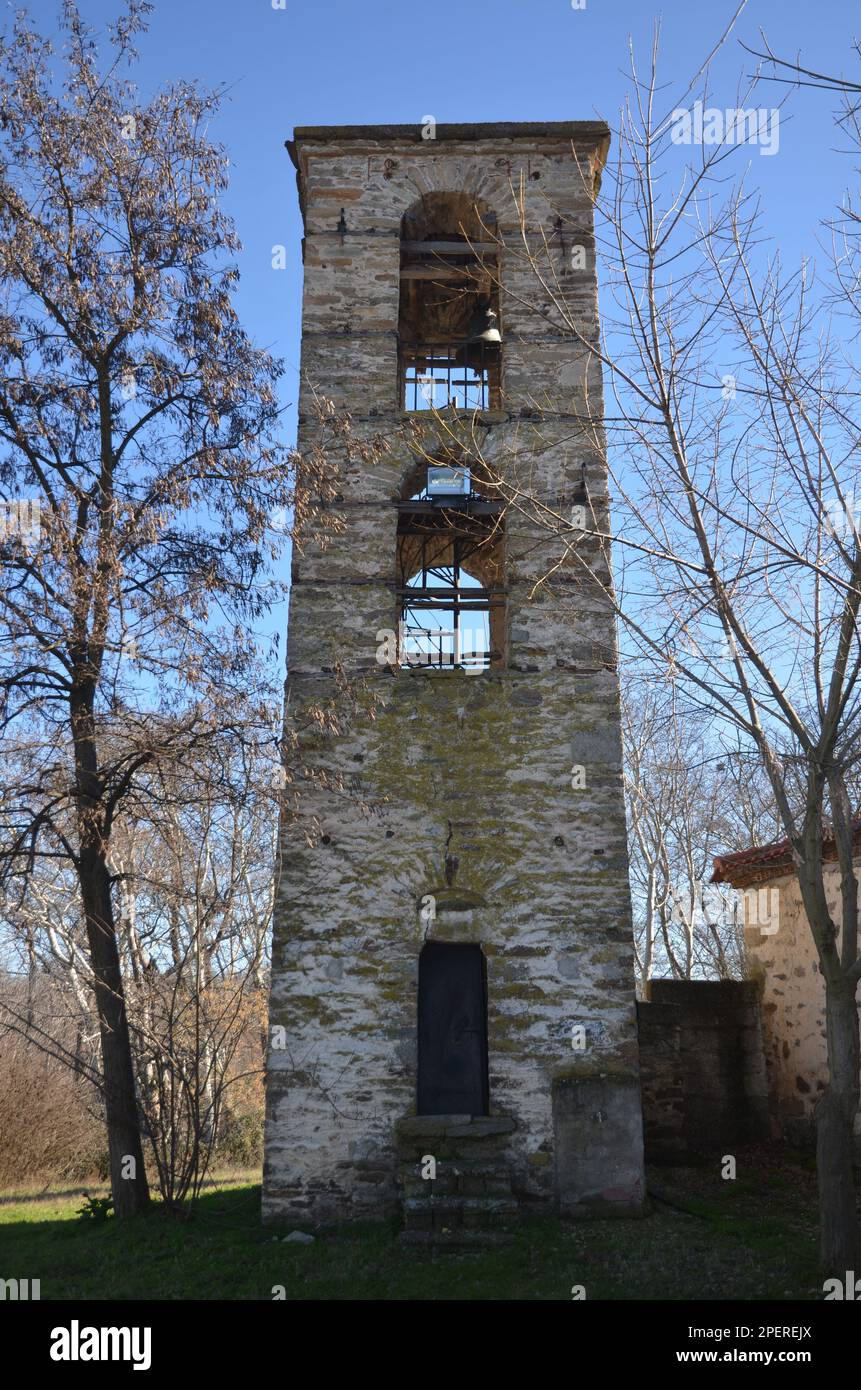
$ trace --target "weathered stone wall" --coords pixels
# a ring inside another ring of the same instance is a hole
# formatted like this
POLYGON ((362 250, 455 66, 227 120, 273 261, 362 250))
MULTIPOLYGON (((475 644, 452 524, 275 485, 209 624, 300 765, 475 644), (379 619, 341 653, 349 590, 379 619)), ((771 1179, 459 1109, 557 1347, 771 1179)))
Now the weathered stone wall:
POLYGON ((757 984, 750 981, 698 981, 651 980, 649 1001, 638 1003, 638 1012, 646 1161, 661 1163, 681 1162, 700 1155, 731 1151, 732 1146, 763 1139, 769 1136, 767 1089, 757 984))
MULTIPOLYGON (((745 892, 745 942, 751 969, 762 990, 763 1029, 770 1101, 774 1119, 789 1139, 808 1142, 813 1136, 813 1109, 828 1080, 825 1022, 825 989, 810 928, 804 909, 796 876, 792 873, 758 884, 745 892), (778 894, 777 911, 771 906, 771 894, 778 894), (759 894, 768 895, 759 908, 759 894)), ((829 910, 836 924, 842 921, 839 871, 836 865, 825 867, 825 884, 829 910)), ((856 1121, 856 1134, 861 1144, 861 1111, 856 1121)))
MULTIPOLYGON (((298 149, 306 234, 300 449, 316 438, 310 393, 315 388, 349 409, 357 432, 385 431, 394 442, 392 453, 372 466, 344 461, 344 531, 326 550, 311 544, 294 560, 288 647, 291 714, 333 695, 335 661, 364 686, 338 738, 303 737, 306 762, 343 780, 341 789, 305 781, 295 813, 285 819, 273 947, 271 1024, 286 1029, 286 1044, 268 1055, 264 1217, 325 1220, 385 1212, 394 1201, 394 1123, 415 1111, 417 966, 424 939, 480 943, 487 960, 490 1112, 515 1121, 509 1149, 514 1184, 523 1193, 577 1203, 577 1175, 559 1171, 554 1152, 553 1086, 561 1079, 593 1087, 582 1126, 594 1130, 593 1157, 601 1151, 600 1089, 623 1096, 611 1140, 615 1161, 606 1201, 637 1205, 642 1195, 637 1044, 614 622, 601 588, 567 565, 532 595, 559 548, 540 528, 512 515, 506 533, 507 665, 481 674, 385 669, 375 660, 379 631, 396 628, 396 501, 417 460, 397 439, 398 240, 401 215, 426 190, 465 190, 495 209, 503 237, 515 235, 509 181, 525 171, 529 222, 552 233, 558 207, 591 234, 591 212, 567 135, 520 140, 472 133, 463 139, 301 139, 298 149), (418 911, 428 893, 437 899, 437 920, 427 925, 418 911), (571 1048, 574 1024, 586 1027, 586 1049, 571 1048), (586 768, 586 788, 571 788, 573 764, 586 768), (335 230, 343 206, 348 231, 335 230)), ((606 515, 607 490, 604 454, 577 426, 587 374, 585 356, 535 314, 536 287, 502 257, 503 408, 477 422, 485 452, 500 465, 531 468, 541 494, 574 493, 586 483, 600 515, 606 515), (543 404, 540 434, 518 417, 537 399, 543 404)), ((590 334, 598 333, 594 264, 569 287, 570 303, 590 334)), ((582 1194, 598 1204, 603 1194, 594 1161, 582 1194)), ((596 137, 586 133, 577 152, 587 167, 594 164, 596 137)), ((594 362, 587 369, 592 402, 600 402, 601 374, 594 362)), ((606 563, 596 549, 590 559, 606 579, 606 563)))

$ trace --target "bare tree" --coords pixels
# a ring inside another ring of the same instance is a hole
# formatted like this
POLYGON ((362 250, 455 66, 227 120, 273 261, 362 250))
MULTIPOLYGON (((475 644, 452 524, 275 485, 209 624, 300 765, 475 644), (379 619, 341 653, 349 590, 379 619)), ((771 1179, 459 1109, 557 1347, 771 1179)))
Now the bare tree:
MULTIPOLYGON (((707 137, 696 134, 690 108, 709 109, 708 70, 702 70, 673 107, 658 79, 658 30, 645 75, 632 63, 630 90, 615 131, 614 152, 599 184, 592 168, 582 168, 583 197, 594 205, 596 243, 566 209, 536 209, 537 194, 522 182, 511 189, 516 233, 505 237, 504 302, 544 322, 579 348, 586 399, 562 440, 533 422, 533 437, 505 456, 488 457, 481 428, 472 429, 471 447, 509 505, 555 540, 540 589, 579 622, 583 593, 600 593, 620 618, 627 651, 661 683, 682 691, 689 717, 707 721, 719 742, 753 759, 767 778, 782 833, 788 838, 825 988, 829 1082, 816 1111, 823 1262, 830 1272, 854 1268, 859 1238, 853 1172, 853 1127, 859 1103, 858 886, 853 864, 853 795, 859 760, 861 537, 853 489, 859 440, 857 360, 831 323, 829 284, 818 282, 809 263, 789 273, 765 243, 757 200, 728 181, 728 160, 766 132, 775 152, 780 111, 749 116, 750 87, 739 92, 707 137), (583 461, 583 504, 553 503, 536 485, 545 451, 576 450, 583 461), (828 911, 822 840, 830 825, 836 840, 842 882, 839 921, 828 911), (615 499, 616 587, 609 578, 609 498, 588 462, 607 447, 615 499), (602 335, 576 278, 597 255, 603 267, 602 335), (610 393, 605 410, 602 374, 610 393)), ((846 277, 855 243, 837 249, 834 275, 846 277)), ((558 408, 556 401, 534 401, 533 418, 558 408)))
MULTIPOLYGON (((219 745, 270 741, 276 693, 252 634, 254 625, 281 590, 266 574, 279 546, 278 521, 306 520, 331 491, 333 466, 322 450, 299 461, 278 444, 277 364, 248 340, 232 306, 237 238, 218 201, 227 178, 227 158, 207 135, 219 98, 181 82, 143 103, 120 73, 134 58, 133 44, 149 6, 133 0, 111 30, 112 59, 100 67, 96 39, 70 0, 63 6, 63 58, 19 15, 0 53, 0 492, 5 520, 0 537, 0 724, 20 777, 5 775, 0 800, 0 871, 8 896, 23 893, 40 860, 70 867, 80 906, 99 1023, 112 1187, 119 1217, 144 1208, 148 1201, 122 960, 133 939, 114 913, 112 851, 115 829, 177 781, 173 770, 215 761, 219 745), (63 61, 65 85, 57 83, 53 67, 63 61)), ((320 432, 337 437, 339 424, 330 410, 320 432)))
POLYGON ((742 915, 736 896, 709 882, 713 856, 730 848, 745 848, 750 842, 745 829, 754 816, 748 779, 731 775, 730 766, 739 760, 715 748, 707 727, 687 717, 675 682, 663 685, 623 667, 622 723, 636 962, 641 988, 657 973, 670 972, 674 978, 740 978, 744 971, 742 915))
MULTIPOLYGON (((197 763, 192 770, 152 766, 138 783, 154 782, 133 806, 127 799, 113 825, 108 866, 112 877, 118 945, 142 1129, 165 1202, 174 1210, 199 1192, 220 1135, 222 1119, 233 1089, 260 1089, 264 1050, 268 935, 271 923, 278 799, 277 765, 272 757, 260 757, 249 767, 247 749, 237 742, 233 765, 197 763)), ((75 878, 66 864, 39 859, 17 899, 2 900, 5 928, 0 935, 5 959, 17 962, 18 992, 7 992, 1 1013, 8 1029, 38 1052, 67 1064, 104 1100, 104 1083, 96 1043, 99 1035, 94 978, 75 878)))
POLYGON ((262 1073, 268 933, 271 925, 277 801, 274 760, 259 758, 251 765, 240 744, 232 766, 221 758, 217 769, 154 769, 148 819, 123 817, 115 829, 111 863, 119 901, 118 923, 140 1105, 164 1200, 174 1209, 200 1192, 220 1134, 222 1118, 232 1090, 248 1078, 237 1059, 250 1052, 258 1084, 262 1073))

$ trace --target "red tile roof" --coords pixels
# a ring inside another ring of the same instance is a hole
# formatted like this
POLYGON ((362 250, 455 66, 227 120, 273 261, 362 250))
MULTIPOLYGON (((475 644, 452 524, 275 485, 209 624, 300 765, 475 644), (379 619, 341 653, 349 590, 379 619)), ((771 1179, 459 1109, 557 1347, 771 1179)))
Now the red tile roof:
MULTIPOLYGON (((762 846, 716 857, 711 882, 716 883, 726 882, 737 888, 779 877, 792 872, 794 868, 791 845, 788 838, 762 846)), ((823 839, 823 856, 826 861, 834 861, 837 857, 833 836, 827 831, 823 839)), ((861 850, 861 818, 855 820, 855 851, 861 850)))

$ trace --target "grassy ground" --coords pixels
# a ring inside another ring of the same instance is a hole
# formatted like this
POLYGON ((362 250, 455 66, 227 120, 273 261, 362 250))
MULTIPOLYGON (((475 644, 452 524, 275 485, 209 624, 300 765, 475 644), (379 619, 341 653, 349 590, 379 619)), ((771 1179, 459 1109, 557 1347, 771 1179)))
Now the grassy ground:
POLYGON ((762 1148, 738 1153, 738 1179, 724 1182, 717 1162, 700 1169, 655 1170, 650 1179, 653 1196, 650 1214, 642 1219, 561 1224, 551 1220, 524 1224, 511 1247, 481 1254, 427 1256, 400 1247, 394 1224, 364 1224, 319 1234, 312 1246, 282 1243, 286 1233, 260 1227, 260 1185, 247 1177, 222 1176, 185 1219, 172 1218, 159 1210, 126 1225, 86 1223, 75 1216, 81 1195, 19 1192, 0 1201, 0 1278, 40 1278, 42 1299, 270 1299, 275 1285, 284 1285, 288 1299, 366 1300, 487 1299, 568 1300, 574 1284, 584 1284, 588 1299, 796 1299, 822 1299, 822 1280, 817 1271, 815 1182, 810 1165, 762 1148))

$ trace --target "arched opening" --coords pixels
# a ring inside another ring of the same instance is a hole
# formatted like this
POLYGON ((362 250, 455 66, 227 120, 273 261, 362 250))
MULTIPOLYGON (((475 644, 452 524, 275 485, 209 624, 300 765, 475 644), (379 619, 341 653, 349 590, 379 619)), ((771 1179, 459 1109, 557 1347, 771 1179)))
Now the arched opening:
POLYGON ((500 404, 501 368, 498 279, 498 244, 495 214, 465 194, 437 192, 424 195, 402 218, 399 323, 400 400, 403 409, 414 411, 452 407, 461 411, 488 410, 500 404))
POLYGON ((478 672, 505 665, 504 517, 502 500, 481 487, 472 470, 462 460, 449 457, 423 465, 414 470, 405 488, 406 497, 398 504, 397 579, 402 665, 478 672))

